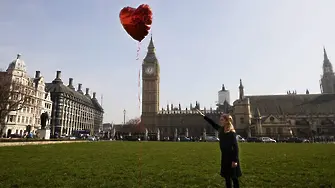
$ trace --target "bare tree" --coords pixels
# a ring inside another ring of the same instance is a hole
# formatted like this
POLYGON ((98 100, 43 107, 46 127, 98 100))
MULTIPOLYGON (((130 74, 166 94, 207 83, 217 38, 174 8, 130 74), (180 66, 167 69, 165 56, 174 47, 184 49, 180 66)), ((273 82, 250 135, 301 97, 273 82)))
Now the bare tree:
POLYGON ((145 131, 145 127, 141 124, 141 119, 139 118, 132 118, 134 119, 130 119, 125 125, 127 128, 129 133, 130 132, 134 133, 137 132, 143 132, 145 131))
POLYGON ((31 103, 33 88, 34 88, 29 81, 26 85, 22 82, 14 80, 12 80, 11 75, 6 72, 0 72, 0 137, 2 137, 5 126, 8 121, 8 117, 6 123, 6 117, 13 111, 17 111, 27 106, 31 103))
POLYGON ((126 124, 127 125, 136 125, 140 123, 141 122, 140 118, 132 118, 134 119, 130 119, 126 124))

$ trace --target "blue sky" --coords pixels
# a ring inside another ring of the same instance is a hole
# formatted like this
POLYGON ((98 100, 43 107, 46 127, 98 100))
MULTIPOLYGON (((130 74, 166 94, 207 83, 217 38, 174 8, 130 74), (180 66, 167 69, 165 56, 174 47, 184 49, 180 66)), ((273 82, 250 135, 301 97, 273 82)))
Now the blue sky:
MULTIPOLYGON (((82 83, 84 88, 89 87, 91 92, 95 91, 99 97, 103 94, 103 105, 106 111, 104 121, 119 123, 123 121, 123 109, 127 110, 127 119, 139 116, 137 93, 138 93, 138 72, 142 61, 136 61, 137 43, 125 33, 119 21, 119 11, 125 6, 136 7, 143 3, 149 4, 153 11, 153 18, 152 32, 161 68, 161 90, 160 103, 164 108, 169 101, 176 105, 180 102, 186 108, 191 102, 200 101, 201 106, 212 107, 217 99, 217 92, 223 83, 231 92, 232 101, 238 97, 239 78, 242 78, 246 95, 275 94, 284 94, 288 90, 296 90, 301 94, 308 88, 311 93, 320 93, 319 81, 322 68, 323 53, 322 46, 325 44, 330 60, 335 62, 335 38, 334 13, 335 1, 331 0, 316 1, 312 0, 282 0, 278 1, 260 0, 245 1, 241 0, 211 0, 204 3, 197 3, 185 0, 149 0, 145 1, 133 0, 36 0, 32 1, 14 0, 0 0, 0 66, 5 69, 18 53, 22 53, 22 59, 26 62, 29 74, 33 76, 36 70, 40 70, 47 81, 52 81, 57 70, 62 70, 62 80, 67 84, 69 77, 73 77, 75 84, 82 83)), ((149 38, 142 41, 140 57, 144 57, 149 38)))

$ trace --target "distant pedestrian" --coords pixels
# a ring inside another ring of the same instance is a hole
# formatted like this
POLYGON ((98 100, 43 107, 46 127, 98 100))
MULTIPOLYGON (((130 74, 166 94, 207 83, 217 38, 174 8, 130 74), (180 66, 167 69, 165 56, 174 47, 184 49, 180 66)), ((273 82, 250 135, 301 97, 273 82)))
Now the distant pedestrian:
POLYGON ((235 131, 232 123, 233 121, 231 116, 227 114, 222 114, 220 118, 220 125, 216 123, 211 119, 203 114, 199 109, 196 109, 197 112, 204 117, 204 119, 216 129, 219 133, 221 156, 221 168, 220 175, 225 179, 227 188, 231 188, 233 183, 233 188, 239 188, 239 182, 238 178, 242 176, 242 174, 239 162, 239 150, 235 131))

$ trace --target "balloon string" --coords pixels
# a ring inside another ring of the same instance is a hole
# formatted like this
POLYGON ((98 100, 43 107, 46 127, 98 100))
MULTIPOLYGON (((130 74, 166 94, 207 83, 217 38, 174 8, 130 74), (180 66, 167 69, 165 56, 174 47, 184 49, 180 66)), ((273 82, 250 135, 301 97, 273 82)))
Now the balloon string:
MULTIPOLYGON (((138 103, 139 113, 141 117, 141 67, 140 65, 138 76, 138 103)), ((138 45, 137 51, 137 55, 136 60, 139 60, 140 53, 141 47, 141 42, 139 42, 138 45)))
POLYGON ((136 60, 139 60, 140 51, 141 47, 141 42, 139 42, 138 45, 137 49, 137 53, 136 60))
MULTIPOLYGON (((138 74, 138 104, 140 117, 139 118, 138 124, 139 134, 141 131, 141 110, 140 112, 141 108, 141 69, 142 67, 140 66, 138 74)), ((142 157, 142 143, 140 143, 139 160, 138 159, 139 171, 139 187, 143 187, 141 186, 142 182, 142 165, 141 161, 142 157)), ((137 51, 137 55, 136 60, 139 60, 139 57, 141 48, 141 44, 139 41, 137 51)))

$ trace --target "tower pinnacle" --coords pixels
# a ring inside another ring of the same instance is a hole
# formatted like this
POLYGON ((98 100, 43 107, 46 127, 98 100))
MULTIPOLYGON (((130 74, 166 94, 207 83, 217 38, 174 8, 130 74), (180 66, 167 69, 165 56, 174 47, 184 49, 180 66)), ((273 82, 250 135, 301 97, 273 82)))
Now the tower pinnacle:
POLYGON ((329 61, 325 47, 326 46, 323 46, 324 54, 324 61, 328 60, 329 61))
POLYGON ((240 79, 240 83, 239 88, 243 88, 242 89, 244 88, 242 83, 242 79, 240 79))
POLYGON ((148 53, 154 53, 155 49, 152 37, 152 33, 151 35, 150 40, 148 47, 148 53))
POLYGON ((239 92, 239 98, 241 101, 244 97, 244 88, 242 83, 242 79, 240 79, 239 92))
POLYGON ((323 67, 323 73, 326 74, 333 74, 333 68, 331 63, 327 55, 327 53, 325 47, 323 47, 324 54, 323 67))
POLYGON ((153 41, 152 35, 151 33, 150 41, 147 49, 148 49, 146 57, 144 59, 145 62, 153 62, 157 61, 156 55, 155 52, 155 47, 153 41))

